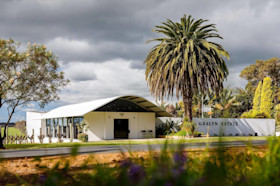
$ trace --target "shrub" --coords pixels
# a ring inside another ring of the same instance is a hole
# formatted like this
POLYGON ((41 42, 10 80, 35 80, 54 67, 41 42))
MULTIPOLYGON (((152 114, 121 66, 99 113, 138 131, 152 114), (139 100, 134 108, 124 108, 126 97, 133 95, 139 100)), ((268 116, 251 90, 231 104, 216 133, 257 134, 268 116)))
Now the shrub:
POLYGON ((256 90, 255 93, 253 101, 253 109, 254 111, 258 111, 258 112, 260 111, 261 101, 262 85, 262 81, 260 81, 256 90))
POLYGON ((241 116, 241 118, 270 118, 272 117, 266 114, 267 113, 260 112, 253 110, 248 111, 250 112, 244 112, 241 116))
POLYGON ((183 130, 181 130, 173 135, 178 136, 186 136, 187 135, 187 131, 183 130))
POLYGON ((270 77, 266 77, 265 79, 264 77, 262 91, 261 96, 261 100, 260 111, 264 113, 270 117, 272 116, 273 100, 273 94, 272 85, 272 81, 270 77))
POLYGON ((185 117, 185 119, 181 126, 181 130, 183 130, 190 134, 190 132, 193 137, 194 137, 194 133, 196 128, 196 124, 192 121, 193 122, 189 122, 185 117))
POLYGON ((84 133, 80 133, 79 135, 78 133, 78 139, 83 142, 88 142, 88 135, 84 133))
POLYGON ((180 131, 180 129, 179 122, 175 122, 170 119, 168 120, 166 120, 166 122, 156 127, 156 135, 167 135, 172 133, 176 133, 176 132, 180 131))

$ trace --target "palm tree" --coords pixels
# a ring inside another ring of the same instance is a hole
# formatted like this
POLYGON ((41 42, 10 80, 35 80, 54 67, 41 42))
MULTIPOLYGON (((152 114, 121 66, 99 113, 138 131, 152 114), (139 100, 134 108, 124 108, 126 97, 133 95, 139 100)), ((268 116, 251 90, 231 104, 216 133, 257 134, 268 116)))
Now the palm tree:
POLYGON ((159 102, 156 101, 156 104, 164 110, 166 110, 167 105, 168 106, 167 102, 163 101, 159 102))
POLYGON ((221 45, 207 39, 213 39, 222 38, 217 32, 214 24, 203 25, 207 20, 200 19, 195 21, 191 16, 184 15, 181 19, 181 22, 174 22, 169 19, 161 25, 156 27, 155 32, 163 34, 163 37, 154 39, 147 41, 148 43, 153 41, 160 42, 151 49, 145 61, 146 67, 146 79, 149 85, 151 93, 157 98, 162 99, 166 96, 172 96, 175 92, 177 99, 182 95, 184 106, 184 117, 188 119, 188 121, 192 121, 192 102, 194 94, 198 93, 207 94, 209 90, 218 93, 223 86, 223 82, 228 74, 228 70, 223 57, 227 57, 229 60, 229 54, 221 45))
POLYGON ((229 108, 233 106, 237 106, 241 104, 241 103, 236 101, 236 98, 233 93, 233 89, 226 88, 218 95, 220 96, 216 98, 215 108, 221 111, 221 117, 224 117, 224 112, 229 109, 229 108))
POLYGON ((215 100, 217 99, 216 95, 214 93, 210 93, 208 96, 206 104, 210 109, 210 112, 209 110, 208 114, 210 117, 211 118, 213 117, 211 116, 215 113, 212 112, 212 108, 213 108, 215 104, 215 100))

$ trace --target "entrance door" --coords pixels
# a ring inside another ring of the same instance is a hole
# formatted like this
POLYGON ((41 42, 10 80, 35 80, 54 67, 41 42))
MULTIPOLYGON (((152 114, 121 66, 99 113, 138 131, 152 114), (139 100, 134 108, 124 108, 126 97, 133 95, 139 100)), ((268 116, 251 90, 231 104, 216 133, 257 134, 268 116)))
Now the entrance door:
POLYGON ((128 135, 129 131, 128 126, 128 119, 114 119, 114 138, 117 139, 128 139, 128 135))

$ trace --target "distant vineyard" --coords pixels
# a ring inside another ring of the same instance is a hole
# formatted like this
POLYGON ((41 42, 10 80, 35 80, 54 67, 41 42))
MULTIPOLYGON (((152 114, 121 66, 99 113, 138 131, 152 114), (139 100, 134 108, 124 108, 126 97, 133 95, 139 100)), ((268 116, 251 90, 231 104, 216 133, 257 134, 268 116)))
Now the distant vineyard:
MULTIPOLYGON (((8 130, 8 136, 13 135, 11 136, 16 136, 17 135, 18 136, 23 135, 25 134, 21 134, 21 133, 18 129, 13 127, 9 127, 8 130)), ((4 127, 2 127, 1 131, 1 135, 2 133, 3 135, 4 127)))

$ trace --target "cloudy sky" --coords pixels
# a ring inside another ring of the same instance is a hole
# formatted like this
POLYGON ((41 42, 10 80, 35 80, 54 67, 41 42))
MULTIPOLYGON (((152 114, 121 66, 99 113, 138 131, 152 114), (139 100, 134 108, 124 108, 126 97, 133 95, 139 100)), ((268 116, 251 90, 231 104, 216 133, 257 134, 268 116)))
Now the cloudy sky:
MULTIPOLYGON (((61 100, 56 103, 52 103, 43 110, 49 110, 57 106, 119 95, 134 94, 142 96, 152 100, 145 81, 143 62, 149 50, 154 44, 145 44, 146 40, 159 37, 152 29, 168 18, 177 22, 184 14, 191 15, 195 18, 207 19, 211 23, 217 24, 217 28, 224 39, 219 41, 231 55, 228 64, 230 74, 225 85, 233 87, 246 85, 246 81, 239 79, 239 73, 244 67, 253 63, 258 59, 267 59, 271 57, 279 57, 280 45, 280 39, 279 35, 280 29, 280 0, 274 0, 192 0, 89 0, 0 0, 0 38, 6 39, 11 38, 25 45, 29 42, 44 44, 57 55, 62 69, 72 83, 60 93, 61 100)), ((25 109, 39 109, 35 104, 31 104, 27 107, 19 109, 14 117, 13 121, 25 119, 25 109)), ((5 121, 7 117, 5 109, 0 110, 0 121, 5 121)))

